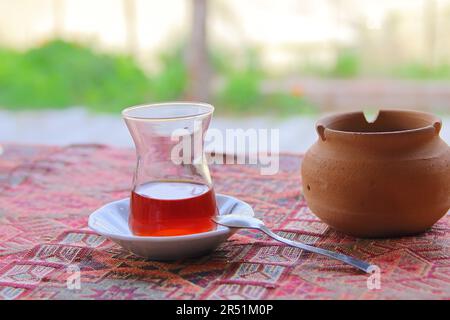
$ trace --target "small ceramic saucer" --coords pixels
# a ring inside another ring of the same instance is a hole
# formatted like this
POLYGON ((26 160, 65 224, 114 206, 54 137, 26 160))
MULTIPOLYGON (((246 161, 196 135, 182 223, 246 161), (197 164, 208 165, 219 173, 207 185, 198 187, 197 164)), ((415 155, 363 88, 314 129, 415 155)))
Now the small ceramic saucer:
MULTIPOLYGON (((228 239, 235 231, 227 227, 217 225, 217 229, 212 231, 189 235, 161 237, 150 237, 134 236, 131 232, 128 225, 129 209, 129 198, 121 200, 110 203, 92 213, 89 218, 88 225, 91 229, 137 255, 153 260, 174 260, 202 255, 212 251, 220 244, 228 239)), ((224 195, 216 194, 216 200, 220 215, 232 214, 238 214, 254 216, 254 212, 250 205, 233 197, 224 195)))

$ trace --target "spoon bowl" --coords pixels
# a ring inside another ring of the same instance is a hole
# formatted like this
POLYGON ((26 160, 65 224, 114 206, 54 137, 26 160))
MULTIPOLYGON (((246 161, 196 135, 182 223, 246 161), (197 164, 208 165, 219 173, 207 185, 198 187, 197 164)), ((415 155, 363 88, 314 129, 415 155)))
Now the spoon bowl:
POLYGON ((229 215, 217 217, 218 218, 213 218, 213 221, 218 224, 232 228, 242 228, 255 229, 259 229, 264 226, 264 222, 254 217, 241 215, 239 214, 229 214, 229 215))

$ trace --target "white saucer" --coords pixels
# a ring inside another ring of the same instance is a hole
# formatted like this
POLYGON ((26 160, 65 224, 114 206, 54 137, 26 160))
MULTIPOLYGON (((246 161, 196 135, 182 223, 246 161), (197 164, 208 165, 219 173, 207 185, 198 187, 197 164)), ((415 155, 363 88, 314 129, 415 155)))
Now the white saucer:
MULTIPOLYGON (((129 207, 129 198, 110 203, 97 210, 90 215, 88 223, 89 228, 101 235, 113 241, 128 250, 139 256, 154 260, 175 260, 183 258, 198 256, 212 251, 220 244, 225 241, 236 231, 224 226, 217 226, 217 229, 209 232, 180 236, 158 237, 150 237, 134 236, 131 232, 128 225, 129 207)), ((216 194, 216 200, 220 215, 230 214, 230 213, 254 216, 254 212, 250 205, 233 197, 224 195, 216 194)))

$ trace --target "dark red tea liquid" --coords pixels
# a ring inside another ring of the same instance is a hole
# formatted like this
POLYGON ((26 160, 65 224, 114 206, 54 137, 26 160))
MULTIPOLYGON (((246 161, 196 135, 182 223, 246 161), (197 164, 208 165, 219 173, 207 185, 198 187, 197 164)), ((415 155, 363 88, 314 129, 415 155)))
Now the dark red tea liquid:
POLYGON ((180 181, 158 181, 141 185, 132 192, 131 199, 131 212, 129 220, 129 225, 133 234, 140 236, 173 236, 199 233, 213 230, 215 226, 211 219, 216 215, 217 211, 215 195, 213 189, 206 185, 197 183, 180 181))

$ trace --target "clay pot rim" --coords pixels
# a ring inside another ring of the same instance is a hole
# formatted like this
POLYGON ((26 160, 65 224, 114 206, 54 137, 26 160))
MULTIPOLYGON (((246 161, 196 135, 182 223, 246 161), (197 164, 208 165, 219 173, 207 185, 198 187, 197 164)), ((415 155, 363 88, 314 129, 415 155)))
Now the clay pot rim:
POLYGON ((402 135, 420 132, 424 131, 425 132, 431 129, 437 134, 439 134, 442 124, 442 120, 438 117, 430 113, 420 111, 404 109, 380 109, 373 121, 368 121, 365 116, 363 111, 359 111, 338 113, 331 114, 320 119, 318 121, 316 125, 316 130, 321 139, 325 141, 325 132, 333 133, 342 135, 363 136, 383 136, 402 135), (345 117, 352 115, 359 115, 363 117, 367 123, 375 123, 381 114, 391 113, 393 112, 419 116, 424 118, 430 122, 431 124, 416 128, 392 131, 350 131, 335 129, 329 127, 332 123, 336 121, 336 118, 345 117))

